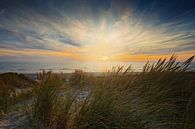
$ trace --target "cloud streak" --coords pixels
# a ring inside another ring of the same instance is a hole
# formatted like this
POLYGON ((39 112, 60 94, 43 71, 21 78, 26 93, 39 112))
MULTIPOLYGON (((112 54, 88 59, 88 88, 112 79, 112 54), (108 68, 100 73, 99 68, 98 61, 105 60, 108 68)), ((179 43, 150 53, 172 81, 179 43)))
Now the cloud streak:
POLYGON ((19 6, 20 8, 1 9, 0 18, 0 47, 1 49, 0 56, 15 55, 28 55, 33 54, 37 55, 60 56, 67 58, 71 58, 74 60, 99 60, 106 57, 109 60, 142 60, 141 56, 147 59, 147 55, 151 57, 151 55, 157 56, 162 55, 167 55, 171 53, 177 53, 185 55, 189 55, 195 51, 195 23, 195 19, 186 20, 191 13, 187 12, 181 15, 175 16, 177 20, 169 20, 163 22, 164 19, 160 18, 158 14, 152 12, 148 14, 148 9, 136 11, 136 8, 123 7, 124 5, 118 5, 114 2, 110 2, 110 6, 106 6, 102 9, 96 10, 92 7, 88 5, 81 5, 76 9, 68 9, 61 7, 55 6, 52 4, 47 7, 48 14, 43 13, 44 7, 42 10, 22 5, 19 6))

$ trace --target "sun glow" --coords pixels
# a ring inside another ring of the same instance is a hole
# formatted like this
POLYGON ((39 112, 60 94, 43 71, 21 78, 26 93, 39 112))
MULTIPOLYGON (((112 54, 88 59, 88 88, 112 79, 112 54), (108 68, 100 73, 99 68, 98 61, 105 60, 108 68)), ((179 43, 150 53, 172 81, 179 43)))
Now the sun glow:
POLYGON ((13 41, 13 44, 9 39, 6 43, 10 42, 10 44, 3 44, 0 49, 0 56, 21 56, 26 55, 30 56, 32 55, 49 57, 50 56, 62 57, 74 60, 85 61, 103 61, 101 62, 110 61, 141 61, 150 59, 153 60, 160 56, 170 55, 170 51, 176 54, 185 56, 194 54, 194 49, 190 50, 194 46, 192 37, 194 37, 195 31, 191 30, 186 31, 181 29, 183 25, 178 24, 177 28, 183 31, 170 31, 171 26, 175 22, 161 24, 157 27, 147 24, 140 18, 134 17, 129 9, 116 18, 112 11, 102 13, 102 16, 97 19, 93 17, 76 18, 68 16, 61 17, 59 20, 45 18, 37 12, 28 12, 26 16, 20 17, 20 15, 13 17, 18 21, 26 21, 21 24, 14 24, 15 28, 9 28, 9 22, 4 22, 5 30, 10 29, 8 32, 11 38, 15 37, 18 41, 13 41), (34 21, 34 18, 30 19, 27 16, 32 13, 35 18, 43 20, 34 21), (27 32, 31 29, 36 32, 27 32), (15 46, 11 46, 15 43, 15 46), (18 31, 11 31, 16 30, 18 31))
POLYGON ((100 60, 105 61, 106 61, 110 58, 106 56, 104 56, 100 58, 100 60))

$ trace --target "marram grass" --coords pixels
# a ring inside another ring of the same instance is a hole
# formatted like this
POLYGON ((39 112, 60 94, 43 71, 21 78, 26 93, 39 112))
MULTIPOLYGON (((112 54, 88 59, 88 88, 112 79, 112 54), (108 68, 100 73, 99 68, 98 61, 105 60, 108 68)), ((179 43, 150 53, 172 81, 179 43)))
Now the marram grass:
POLYGON ((60 91, 65 84, 64 83, 59 75, 44 72, 39 75, 41 82, 34 88, 33 104, 25 109, 26 110, 28 121, 28 127, 35 129, 195 129, 195 80, 194 73, 189 70, 188 68, 194 57, 190 58, 183 63, 176 62, 176 57, 173 55, 169 60, 165 59, 161 59, 156 63, 152 64, 148 63, 143 67, 143 71, 139 73, 134 73, 130 67, 126 69, 122 67, 113 68, 112 70, 108 72, 102 77, 84 77, 82 72, 74 73, 71 81, 76 80, 75 84, 81 84, 82 87, 86 86, 86 88, 78 88, 76 92, 70 88, 65 90, 63 95, 60 95, 60 91), (86 83, 83 86, 83 79, 87 82, 90 82, 90 87, 86 83), (82 97, 78 95, 83 92, 87 93, 82 97))

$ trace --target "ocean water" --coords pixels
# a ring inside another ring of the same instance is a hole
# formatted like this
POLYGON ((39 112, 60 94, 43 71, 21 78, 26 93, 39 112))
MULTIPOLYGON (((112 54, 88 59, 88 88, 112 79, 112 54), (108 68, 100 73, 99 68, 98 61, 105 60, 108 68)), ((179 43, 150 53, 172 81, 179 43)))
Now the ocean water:
MULTIPOLYGON (((8 72, 27 73, 36 73, 42 71, 42 69, 51 70, 55 72, 64 72, 66 73, 74 71, 74 69, 83 69, 84 71, 91 72, 103 72, 108 70, 115 66, 122 66, 127 67, 131 65, 132 69, 136 72, 137 72, 141 71, 146 62, 76 62, 72 63, 68 62, 55 63, 55 62, 50 63, 46 62, 0 62, 0 73, 8 72)), ((193 62, 190 67, 191 70, 195 71, 195 62, 193 62)))

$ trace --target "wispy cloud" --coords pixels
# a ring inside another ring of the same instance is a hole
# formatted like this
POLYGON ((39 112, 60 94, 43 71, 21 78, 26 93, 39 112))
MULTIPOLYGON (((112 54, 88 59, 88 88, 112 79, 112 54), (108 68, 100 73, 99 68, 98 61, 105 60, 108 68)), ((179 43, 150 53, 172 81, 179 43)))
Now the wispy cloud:
POLYGON ((163 22, 156 22, 160 19, 156 13, 153 13, 149 16, 135 10, 121 7, 115 3, 111 3, 110 6, 103 10, 98 12, 95 16, 92 15, 94 10, 90 7, 82 6, 74 12, 74 10, 70 13, 64 9, 53 6, 48 6, 48 14, 42 11, 33 9, 32 7, 21 6, 21 8, 4 9, 0 11, 0 46, 1 50, 0 54, 1 56, 22 54, 27 55, 33 54, 37 55, 61 56, 78 60, 98 60, 104 57, 111 60, 113 59, 118 60, 135 60, 137 59, 128 57, 137 57, 138 60, 143 54, 145 58, 150 55, 166 55, 172 53, 182 53, 185 55, 195 50, 195 42, 194 44, 195 36, 195 22, 188 20, 184 20, 180 19, 163 22), (147 16, 153 18, 148 20, 147 16))

